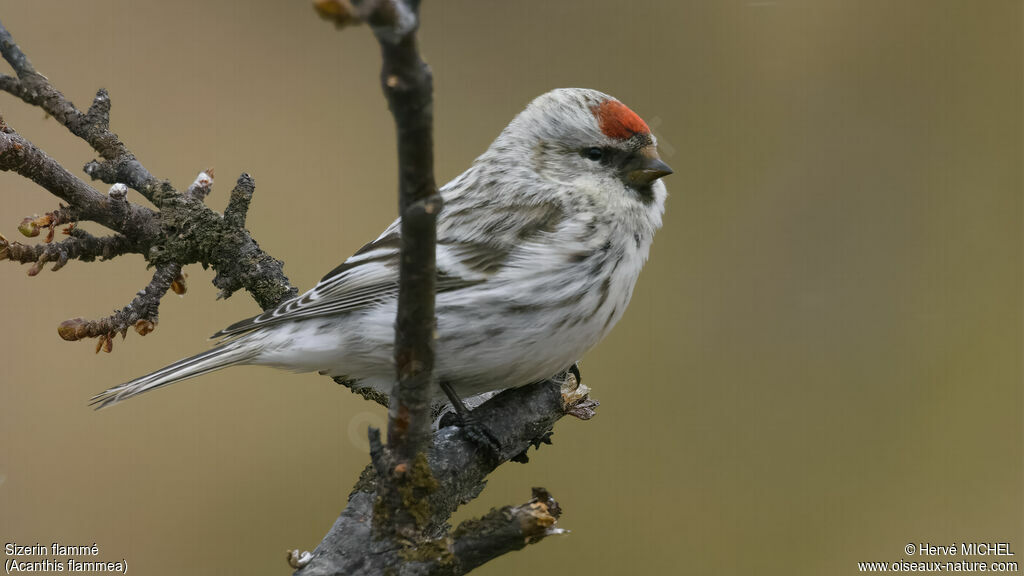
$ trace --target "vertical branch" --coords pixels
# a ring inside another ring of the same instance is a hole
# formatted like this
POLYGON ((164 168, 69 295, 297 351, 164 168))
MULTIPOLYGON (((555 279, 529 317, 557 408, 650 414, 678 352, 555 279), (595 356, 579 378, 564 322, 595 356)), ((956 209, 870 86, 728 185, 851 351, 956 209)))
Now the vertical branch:
POLYGON ((429 68, 419 55, 415 33, 418 27, 419 0, 367 0, 354 4, 360 19, 371 25, 382 50, 381 84, 396 124, 399 177, 399 209, 402 241, 399 274, 400 279, 395 340, 396 385, 391 396, 387 454, 378 453, 375 458, 381 481, 379 494, 383 505, 375 516, 374 525, 378 535, 397 535, 415 540, 421 538, 429 516, 428 498, 437 487, 427 463, 426 452, 431 440, 431 406, 435 332, 436 220, 442 204, 434 179, 432 129, 432 76, 429 68))
POLYGON ((395 354, 398 382, 391 396, 387 446, 382 444, 380 430, 369 430, 371 465, 364 471, 337 521, 312 553, 290 552, 288 561, 304 576, 336 574, 461 575, 496 557, 562 531, 556 525, 561 507, 541 488, 525 506, 496 509, 479 519, 467 521, 451 532, 447 523, 456 508, 478 496, 486 476, 503 462, 522 454, 530 444, 550 443, 551 427, 566 413, 589 419, 595 405, 574 374, 501 392, 474 410, 484 424, 483 434, 494 441, 494 452, 481 450, 476 432, 449 426, 431 435, 429 421, 435 334, 436 218, 442 206, 433 176, 432 111, 432 75, 418 54, 416 40, 419 0, 313 0, 317 13, 340 28, 358 23, 370 24, 381 47, 383 59, 381 82, 396 124, 399 168, 399 206, 402 240, 395 354))
POLYGON ((430 438, 430 407, 434 350, 435 319, 434 315, 436 218, 441 206, 441 199, 437 192, 433 169, 432 114, 432 76, 429 68, 419 55, 415 33, 418 24, 418 2, 412 2, 407 6, 400 0, 394 0, 390 5, 377 10, 386 20, 380 25, 370 20, 381 46, 383 59, 381 83, 396 123, 399 175, 399 205, 402 241, 395 355, 398 382, 389 422, 388 442, 399 461, 410 461, 425 450, 430 438))

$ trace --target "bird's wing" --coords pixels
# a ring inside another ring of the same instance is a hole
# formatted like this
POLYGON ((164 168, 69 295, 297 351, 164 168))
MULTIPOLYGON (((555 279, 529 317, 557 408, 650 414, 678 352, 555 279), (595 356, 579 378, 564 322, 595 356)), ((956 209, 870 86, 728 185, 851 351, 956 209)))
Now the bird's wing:
MULTIPOLYGON (((437 269, 436 292, 441 293, 461 289, 481 283, 500 270, 521 244, 535 234, 552 230, 564 216, 561 208, 556 206, 522 207, 511 211, 508 207, 496 208, 486 202, 470 202, 456 196, 440 213, 438 223, 437 269)), ((282 322, 349 312, 369 307, 396 297, 398 292, 398 270, 400 246, 400 221, 396 220, 380 237, 366 245, 322 278, 316 286, 307 292, 257 316, 236 323, 216 333, 213 338, 236 336, 260 328, 282 322)))
POLYGON ((214 334, 214 338, 239 335, 260 328, 282 322, 354 310, 368 306, 394 296, 397 292, 398 236, 386 232, 380 238, 366 245, 350 258, 323 277, 317 285, 305 293, 259 315, 235 323, 214 334))
POLYGON ((495 190, 496 195, 501 195, 501 202, 495 202, 492 195, 457 195, 447 198, 437 224, 438 268, 467 277, 490 277, 511 264, 522 266, 524 247, 532 243, 551 239, 568 217, 562 205, 552 198, 540 198, 523 194, 518 190, 495 190))

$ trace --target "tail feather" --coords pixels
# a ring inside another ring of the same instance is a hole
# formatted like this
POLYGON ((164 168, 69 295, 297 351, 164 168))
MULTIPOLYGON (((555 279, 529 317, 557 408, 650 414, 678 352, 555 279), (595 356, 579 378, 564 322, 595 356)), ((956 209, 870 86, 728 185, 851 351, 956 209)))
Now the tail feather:
POLYGON ((243 363, 254 356, 255 352, 250 348, 239 345, 239 341, 233 341, 188 358, 178 361, 152 373, 111 388, 91 398, 89 404, 98 410, 145 392, 183 380, 198 376, 233 365, 243 363))

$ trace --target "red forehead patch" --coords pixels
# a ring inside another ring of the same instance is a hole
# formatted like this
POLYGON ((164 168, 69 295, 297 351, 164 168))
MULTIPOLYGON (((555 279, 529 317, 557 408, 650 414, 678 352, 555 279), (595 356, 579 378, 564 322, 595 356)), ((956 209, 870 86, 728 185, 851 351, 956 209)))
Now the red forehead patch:
POLYGON ((591 111, 598 120, 601 131, 608 137, 625 140, 639 133, 650 133, 649 127, 642 119, 626 106, 619 101, 608 99, 595 106, 591 107, 591 111))

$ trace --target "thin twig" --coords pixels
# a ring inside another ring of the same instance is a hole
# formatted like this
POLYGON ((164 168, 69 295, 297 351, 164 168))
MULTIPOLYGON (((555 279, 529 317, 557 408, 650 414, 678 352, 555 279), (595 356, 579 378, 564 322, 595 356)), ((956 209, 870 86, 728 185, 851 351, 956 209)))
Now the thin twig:
POLYGON ((246 216, 254 193, 255 185, 253 178, 247 174, 242 174, 230 194, 229 202, 224 212, 224 220, 231 226, 238 229, 245 229, 246 216))
POLYGON ((86 173, 109 184, 121 182, 140 192, 148 199, 159 205, 161 199, 168 191, 165 186, 148 172, 114 133, 109 130, 110 97, 104 88, 98 91, 88 111, 84 114, 42 75, 38 73, 5 28, 0 23, 0 52, 17 73, 17 79, 7 76, 0 76, 0 88, 45 111, 75 135, 86 141, 105 160, 101 162, 94 161, 87 165, 86 173))
POLYGON ((421 451, 429 440, 430 404, 432 389, 434 315, 436 219, 443 205, 434 179, 432 127, 432 73, 418 53, 416 34, 419 2, 377 1, 377 9, 369 18, 381 47, 383 60, 380 80, 396 125, 399 175, 399 211, 402 218, 402 247, 395 355, 398 372, 397 411, 401 416, 394 418, 389 426, 389 445, 401 459, 408 460, 421 451))
POLYGON ((264 311, 297 294, 283 272, 283 263, 262 251, 243 225, 254 187, 253 179, 243 173, 224 218, 201 203, 213 187, 212 171, 205 171, 181 194, 168 182, 154 178, 110 128, 110 96, 100 88, 86 113, 80 111, 36 69, 0 23, 0 53, 16 72, 16 77, 0 74, 0 88, 45 111, 73 134, 85 140, 102 157, 85 165, 87 175, 113 185, 105 195, 66 170, 62 165, 0 121, 0 169, 20 173, 63 200, 69 205, 42 217, 25 219, 19 229, 31 237, 46 227, 48 244, 58 223, 91 220, 121 234, 105 239, 90 239, 82 235, 54 246, 34 247, 3 241, 3 254, 20 262, 36 256, 30 273, 37 273, 43 262, 55 261, 58 268, 70 258, 112 257, 127 250, 142 254, 159 272, 145 292, 149 297, 142 303, 134 301, 118 315, 94 322, 75 321, 90 328, 81 333, 102 338, 100 348, 110 349, 109 333, 124 333, 129 321, 155 320, 150 324, 141 324, 141 333, 154 327, 158 302, 152 295, 165 293, 168 286, 183 292, 185 279, 178 272, 169 281, 162 276, 189 263, 201 263, 218 271, 214 283, 225 297, 242 288, 248 291, 264 311), (126 195, 130 186, 159 207, 158 212, 130 202, 126 195))
POLYGON ((371 24, 383 55, 381 83, 395 122, 397 135, 399 186, 399 208, 402 244, 399 271, 399 288, 394 357, 396 362, 397 384, 392 393, 387 448, 390 473, 380 487, 380 496, 384 504, 375 518, 375 529, 381 534, 392 532, 410 540, 418 540, 425 526, 421 511, 410 506, 410 498, 427 502, 434 483, 424 459, 430 436, 433 381, 435 320, 434 313, 436 267, 435 263, 436 219, 442 205, 434 180, 432 128, 432 76, 429 68, 419 55, 416 37, 419 1, 368 0, 351 4, 361 18, 371 24))
POLYGON ((159 224, 154 211, 134 204, 128 206, 124 219, 119 218, 118 211, 112 211, 109 197, 97 191, 88 184, 69 172, 58 162, 7 126, 0 127, 0 170, 13 171, 33 181, 74 207, 79 218, 94 221, 113 230, 137 239, 142 242, 151 241, 159 235, 159 224))
POLYGON ((533 488, 533 498, 522 506, 493 509, 483 517, 462 522, 452 533, 450 547, 458 573, 464 574, 489 561, 509 552, 519 550, 550 535, 562 534, 566 531, 556 526, 561 510, 559 505, 544 488, 533 488))
POLYGON ((133 242, 121 234, 103 237, 96 237, 78 228, 69 231, 71 237, 59 242, 28 245, 9 241, 0 234, 0 260, 8 259, 14 262, 25 264, 32 264, 28 272, 28 276, 35 276, 47 262, 54 262, 52 270, 56 271, 63 267, 72 258, 86 263, 98 259, 107 260, 126 253, 137 251, 133 242))
POLYGON ((98 338, 96 351, 111 352, 113 343, 113 337, 117 334, 124 336, 129 328, 133 328, 141 335, 145 335, 155 329, 158 321, 158 312, 160 300, 181 274, 181 265, 171 264, 157 270, 149 284, 137 294, 135 298, 125 307, 109 316, 98 320, 87 320, 77 318, 65 321, 58 327, 58 334, 65 340, 73 341, 85 338, 98 338))

